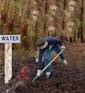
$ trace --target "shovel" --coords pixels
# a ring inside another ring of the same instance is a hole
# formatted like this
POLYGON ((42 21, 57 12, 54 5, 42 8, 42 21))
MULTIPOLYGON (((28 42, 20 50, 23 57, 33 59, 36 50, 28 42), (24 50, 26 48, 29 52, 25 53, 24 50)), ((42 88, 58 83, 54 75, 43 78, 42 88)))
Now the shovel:
MULTIPOLYGON (((54 57, 49 64, 41 71, 40 75, 47 69, 49 65, 51 65, 58 56, 63 52, 65 48, 63 48, 60 53, 56 56, 55 55, 55 59, 54 57)), ((33 84, 35 84, 35 82, 39 77, 37 74, 36 76, 32 81, 33 84)))

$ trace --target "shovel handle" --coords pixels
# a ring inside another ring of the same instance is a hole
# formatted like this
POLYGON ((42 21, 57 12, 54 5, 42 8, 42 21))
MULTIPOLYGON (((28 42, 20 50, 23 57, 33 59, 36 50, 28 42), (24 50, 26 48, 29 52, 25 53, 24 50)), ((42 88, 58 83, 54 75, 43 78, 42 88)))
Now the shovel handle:
MULTIPOLYGON (((56 56, 55 55, 55 59, 54 57, 49 64, 42 70, 40 74, 41 74, 47 69, 50 64, 52 64, 53 61, 63 52, 65 48, 63 48, 60 53, 56 56)), ((35 82, 35 81, 39 76, 37 74, 36 77, 31 81, 34 82, 35 82)))

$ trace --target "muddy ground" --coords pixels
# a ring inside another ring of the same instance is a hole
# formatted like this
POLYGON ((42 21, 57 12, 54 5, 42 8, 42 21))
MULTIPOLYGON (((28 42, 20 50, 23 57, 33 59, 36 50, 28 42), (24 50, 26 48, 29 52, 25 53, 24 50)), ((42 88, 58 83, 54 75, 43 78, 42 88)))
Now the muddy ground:
MULTIPOLYGON (((64 51, 65 55, 66 60, 67 58, 68 64, 67 66, 61 62, 59 58, 53 63, 53 69, 51 77, 48 80, 45 75, 45 72, 42 76, 37 82, 37 85, 33 86, 31 83, 31 81, 35 76, 36 68, 36 64, 34 58, 30 57, 26 54, 23 55, 25 56, 19 56, 24 52, 20 53, 19 50, 13 53, 13 74, 14 78, 15 76, 18 72, 18 71, 22 65, 27 65, 29 68, 29 76, 30 76, 29 80, 25 81, 26 85, 25 87, 19 87, 16 89, 16 93, 85 93, 85 44, 68 44, 66 50, 64 51)), ((13 91, 10 93, 14 93, 13 91)), ((1 92, 4 93, 6 92, 1 92)))

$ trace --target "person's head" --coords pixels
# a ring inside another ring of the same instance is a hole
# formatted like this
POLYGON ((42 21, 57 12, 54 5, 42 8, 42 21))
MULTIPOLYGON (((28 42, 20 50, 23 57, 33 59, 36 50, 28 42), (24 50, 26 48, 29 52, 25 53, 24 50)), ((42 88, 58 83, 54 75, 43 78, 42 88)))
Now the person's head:
POLYGON ((40 47, 42 49, 46 48, 48 44, 44 38, 40 38, 37 42, 38 47, 40 47))

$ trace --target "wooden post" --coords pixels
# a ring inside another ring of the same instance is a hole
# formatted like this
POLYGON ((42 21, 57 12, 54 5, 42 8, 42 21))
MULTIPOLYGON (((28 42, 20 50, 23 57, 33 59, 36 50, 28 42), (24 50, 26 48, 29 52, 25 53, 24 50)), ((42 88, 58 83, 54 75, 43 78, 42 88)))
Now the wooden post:
POLYGON ((5 51, 4 54, 5 54, 4 58, 5 56, 4 60, 5 58, 4 62, 5 60, 4 64, 5 64, 4 68, 4 72, 5 76, 4 74, 5 78, 4 76, 5 84, 8 83, 9 79, 10 80, 12 76, 12 43, 20 43, 20 35, 0 35, 0 43, 5 43, 5 51))
POLYGON ((12 75, 12 43, 5 43, 5 52, 4 50, 5 54, 4 52, 5 56, 5 63, 3 64, 5 64, 4 68, 5 78, 5 83, 9 83, 7 82, 11 79, 12 75))

